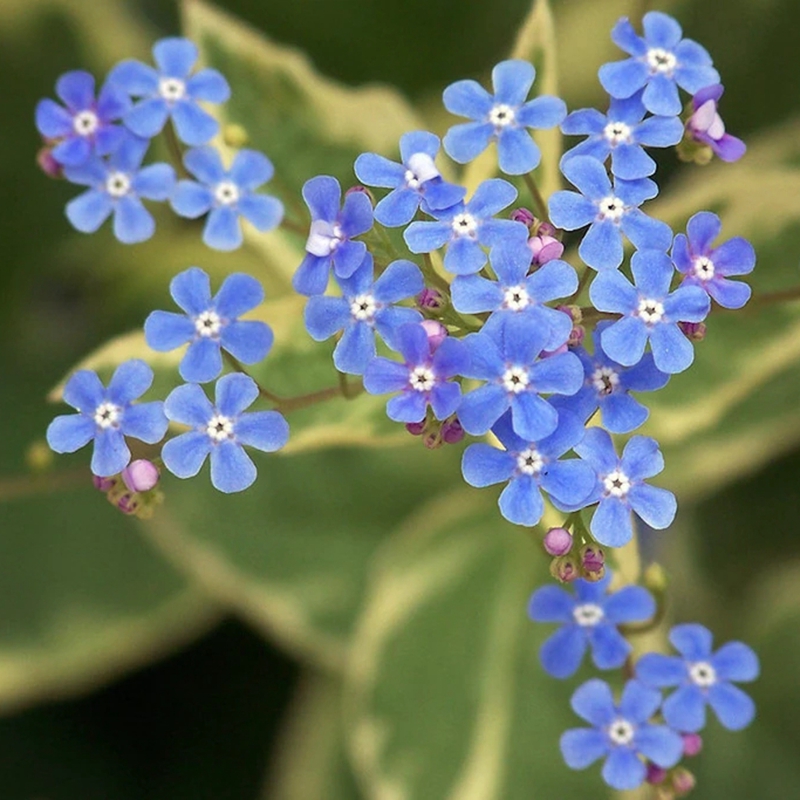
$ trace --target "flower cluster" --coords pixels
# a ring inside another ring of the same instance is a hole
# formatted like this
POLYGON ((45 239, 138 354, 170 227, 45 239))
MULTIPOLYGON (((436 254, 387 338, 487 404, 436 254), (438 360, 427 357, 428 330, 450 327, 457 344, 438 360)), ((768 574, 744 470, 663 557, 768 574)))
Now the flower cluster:
POLYGON ((36 107, 36 125, 46 144, 39 161, 50 165, 49 172, 88 189, 67 204, 66 215, 71 224, 82 233, 94 233, 113 215, 113 233, 120 242, 131 244, 147 240, 155 233, 155 219, 142 201, 168 202, 179 216, 193 219, 207 215, 202 240, 211 248, 229 251, 242 245, 241 217, 260 231, 270 231, 282 221, 283 207, 278 199, 255 191, 272 177, 274 170, 267 156, 252 150, 240 150, 227 170, 217 149, 207 144, 219 133, 219 123, 199 103, 222 104, 230 98, 230 88, 224 77, 214 68, 195 69, 199 49, 183 37, 158 40, 153 49, 154 67, 132 59, 116 64, 97 94, 93 75, 81 70, 65 73, 56 82, 56 92, 62 104, 46 98, 36 107), (182 143, 190 148, 183 155, 183 168, 197 180, 177 180, 174 167, 163 162, 142 166, 152 140, 163 132, 178 149, 182 143))

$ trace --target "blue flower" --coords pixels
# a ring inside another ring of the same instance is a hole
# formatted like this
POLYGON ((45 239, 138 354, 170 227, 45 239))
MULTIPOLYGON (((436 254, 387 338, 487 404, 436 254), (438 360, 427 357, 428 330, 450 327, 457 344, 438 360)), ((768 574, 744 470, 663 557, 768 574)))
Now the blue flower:
POLYGON ((461 80, 447 87, 443 93, 444 106, 452 113, 475 121, 451 127, 444 138, 445 151, 458 163, 467 163, 482 153, 493 139, 497 142, 500 169, 507 174, 517 175, 529 172, 538 166, 541 156, 539 148, 525 128, 547 129, 557 126, 565 117, 567 107, 559 97, 541 96, 526 103, 527 97, 535 78, 535 69, 530 63, 520 60, 507 60, 496 65, 491 73, 495 95, 491 95, 476 82, 471 80, 461 80))
POLYGON ((578 357, 569 351, 544 358, 540 357, 550 337, 550 331, 525 315, 513 315, 504 320, 502 325, 490 331, 467 335, 464 340, 470 354, 471 364, 465 376, 485 381, 484 385, 464 395, 458 418, 468 434, 484 435, 510 407, 514 433, 529 442, 536 442, 548 436, 556 430, 558 419, 557 411, 542 397, 541 393, 573 394, 579 390, 583 380, 583 369, 578 357))
POLYGON ((310 210, 312 219, 309 236, 305 247, 307 254, 293 277, 293 286, 299 293, 310 296, 324 293, 327 286, 331 265, 337 278, 349 278, 363 262, 367 249, 365 243, 352 239, 370 230, 373 224, 372 206, 367 195, 361 192, 354 192, 347 195, 340 211, 341 189, 338 180, 329 176, 318 176, 307 181, 302 190, 304 199, 310 210))
POLYGON ((119 147, 127 135, 123 127, 115 124, 131 106, 127 95, 112 84, 107 82, 95 100, 95 79, 90 73, 83 71, 70 71, 61 76, 56 83, 56 93, 63 102, 65 107, 50 99, 42 99, 36 106, 36 127, 44 137, 58 142, 52 150, 52 157, 62 165, 77 166, 87 161, 91 154, 107 155, 119 147))
POLYGON ((162 450, 162 458, 167 469, 179 478, 195 477, 210 454, 212 485, 221 492, 230 493, 241 491, 249 487, 257 477, 256 467, 243 448, 244 444, 264 452, 273 452, 285 446, 289 436, 289 425, 278 411, 243 412, 257 399, 260 390, 253 379, 240 373, 231 373, 220 378, 215 387, 215 405, 211 403, 200 385, 191 383, 182 385, 173 390, 164 402, 164 411, 171 421, 190 426, 192 430, 166 442, 162 450))
POLYGON ((673 374, 687 369, 693 361, 694 351, 691 343, 678 326, 678 322, 700 322, 708 315, 710 307, 708 295, 698 286, 682 286, 670 293, 670 285, 675 271, 669 257, 659 251, 641 250, 632 255, 631 264, 635 287, 621 273, 614 271, 603 272, 596 277, 590 288, 590 301, 600 311, 623 314, 622 318, 603 330, 601 338, 603 350, 613 359, 624 366, 632 366, 640 361, 649 339, 656 367, 663 372, 673 374))
POLYGON ((706 292, 722 307, 732 309, 742 308, 750 298, 751 290, 747 284, 728 280, 728 276, 749 274, 754 269, 756 257, 752 245, 742 237, 734 237, 715 248, 711 245, 720 233, 721 223, 718 216, 710 212, 701 212, 692 216, 687 225, 687 235, 680 234, 676 235, 672 251, 672 256, 675 266, 685 276, 681 285, 698 286, 706 292))
POLYGON ((677 508, 675 496, 667 490, 645 484, 644 480, 661 472, 664 467, 663 457, 654 439, 638 435, 631 438, 625 446, 621 458, 617 456, 611 436, 599 427, 588 428, 584 440, 573 449, 595 469, 597 480, 594 494, 582 506, 587 506, 599 501, 590 525, 591 533, 600 544, 619 548, 632 539, 633 531, 630 514, 631 509, 649 526, 658 530, 666 529, 674 519, 677 508))
POLYGON ((653 11, 643 17, 644 38, 638 36, 627 18, 621 18, 611 33, 613 41, 632 57, 628 59, 603 65, 599 71, 600 82, 605 90, 614 98, 628 98, 644 88, 642 99, 645 106, 651 113, 666 116, 677 116, 682 110, 677 86, 692 94, 703 88, 719 82, 719 75, 713 67, 711 58, 704 48, 692 40, 683 39, 680 25, 668 15, 653 11))
POLYGON ((663 701, 663 714, 668 726, 682 732, 697 732, 705 726, 706 704, 711 706, 723 726, 731 730, 738 730, 748 726, 755 716, 755 706, 750 697, 731 683, 755 681, 759 673, 759 662, 754 650, 740 642, 729 642, 712 653, 712 633, 700 624, 684 624, 671 628, 669 639, 682 657, 669 656, 653 653, 644 654, 636 663, 636 675, 646 685, 659 688, 676 686, 680 687, 663 701))
POLYGON ((402 163, 398 164, 374 153, 362 153, 356 160, 354 168, 358 179, 367 185, 389 188, 393 190, 377 203, 374 212, 375 220, 388 227, 404 226, 410 222, 422 203, 425 209, 437 210, 447 208, 463 200, 467 189, 449 183, 443 180, 435 164, 440 144, 439 138, 432 133, 421 131, 405 133, 400 140, 400 151, 402 163))
POLYGON ((409 423, 420 422, 425 418, 427 406, 431 406, 436 419, 443 420, 455 413, 461 401, 461 389, 459 384, 448 379, 464 374, 468 365, 468 355, 462 341, 447 337, 432 353, 426 331, 418 322, 400 326, 395 333, 395 345, 404 359, 403 364, 381 357, 376 357, 368 364, 364 374, 364 387, 370 394, 401 393, 387 402, 387 415, 394 421, 409 423))
POLYGON ((152 51, 158 70, 135 60, 126 60, 117 65, 109 75, 109 81, 116 84, 131 96, 144 98, 124 115, 124 124, 136 135, 149 139, 159 134, 170 117, 173 121, 178 138, 192 147, 204 144, 218 133, 219 125, 215 119, 200 107, 199 102, 224 103, 230 98, 230 88, 224 77, 215 69, 202 69, 190 76, 199 54, 196 45, 184 38, 164 38, 154 44, 152 51))
POLYGON ((155 231, 155 221, 139 198, 165 202, 173 192, 176 174, 171 166, 161 163, 140 167, 148 146, 148 141, 129 136, 123 142, 105 161, 93 154, 83 165, 65 168, 64 173, 69 182, 92 187, 67 204, 66 215, 76 229, 85 233, 95 233, 113 212, 113 232, 117 239, 126 244, 137 243, 149 239, 155 231))
POLYGON ((632 651, 632 647, 619 631, 618 625, 649 621, 655 614, 656 604, 649 592, 639 586, 626 586, 615 592, 609 592, 612 575, 609 570, 600 581, 590 582, 579 578, 574 582, 575 596, 558 586, 546 585, 534 592, 529 602, 529 615, 535 622, 558 623, 562 626, 543 643, 540 653, 542 665, 546 672, 559 679, 569 678, 578 670, 588 646, 591 650, 593 663, 598 669, 605 670, 620 668, 632 651))
POLYGON ((362 264, 350 278, 338 278, 337 282, 342 290, 342 297, 316 296, 310 298, 305 308, 305 325, 311 337, 317 341, 323 341, 339 331, 345 331, 336 345, 333 356, 334 364, 339 371, 359 375, 363 373, 368 363, 376 355, 375 332, 391 347, 395 347, 395 334, 400 325, 421 322, 422 316, 416 309, 399 307, 394 304, 420 293, 424 287, 423 277, 418 267, 410 261, 400 260, 392 262, 378 278, 373 281, 373 258, 368 252, 362 264))
POLYGON ((655 367, 652 354, 646 353, 634 367, 626 367, 614 361, 603 351, 601 338, 602 332, 612 323, 604 321, 598 324, 593 332, 594 353, 590 355, 584 348, 577 348, 573 351, 580 359, 584 367, 584 385, 578 393, 570 397, 557 397, 550 400, 560 414, 563 408, 571 411, 586 421, 600 408, 603 427, 611 433, 629 433, 642 425, 649 416, 648 409, 630 395, 631 391, 653 391, 665 387, 670 377, 655 367))
POLYGON ((528 229, 524 224, 508 219, 496 220, 492 217, 511 204, 517 197, 517 191, 511 184, 501 179, 491 179, 481 183, 468 203, 459 203, 447 209, 439 210, 430 209, 430 213, 438 221, 416 221, 411 223, 404 233, 406 243, 412 253, 430 253, 445 245, 444 268, 460 276, 477 272, 487 263, 487 257, 482 247, 500 246, 518 250, 527 245, 528 229))
POLYGON ((238 217, 245 217, 258 231, 265 232, 277 227, 283 216, 283 204, 274 197, 255 193, 255 189, 270 180, 274 173, 273 165, 266 156, 254 150, 241 150, 234 159, 229 171, 225 171, 219 152, 211 146, 189 150, 184 157, 184 163, 188 171, 200 181, 180 180, 171 199, 172 208, 182 217, 196 218, 210 212, 203 231, 203 240, 210 248, 226 251, 238 248, 244 242, 238 217))
POLYGON ((666 147, 677 145, 683 137, 683 125, 678 117, 666 117, 652 116, 643 121, 645 109, 641 101, 641 96, 638 92, 630 98, 622 100, 612 99, 607 116, 594 109, 583 109, 570 113, 561 125, 562 131, 569 135, 585 135, 589 137, 563 155, 562 162, 579 155, 592 157, 604 163, 611 154, 611 172, 615 177, 626 180, 635 180, 651 176, 656 170, 656 162, 644 151, 643 146, 654 147, 666 147))
POLYGON ((121 472, 129 463, 131 455, 124 437, 129 436, 151 444, 159 442, 165 435, 168 425, 161 401, 132 404, 152 386, 153 370, 143 361, 137 359, 124 362, 116 369, 107 388, 103 386, 96 373, 88 370, 81 370, 72 375, 64 387, 63 398, 66 403, 80 412, 76 414, 57 416, 49 425, 46 436, 50 448, 59 453, 73 453, 94 439, 94 448, 91 463, 91 472, 100 477, 109 477, 121 472))
POLYGON ((631 181, 615 179, 613 188, 602 162, 588 156, 576 156, 563 162, 561 168, 564 175, 580 190, 580 194, 570 191, 558 191, 550 197, 549 204, 551 220, 556 227, 566 230, 575 230, 590 226, 579 246, 579 256, 589 266, 598 270, 613 270, 621 264, 623 259, 622 233, 638 248, 649 248, 666 252, 672 241, 672 232, 667 224, 649 217, 638 208, 643 202, 656 196, 658 190, 656 184, 647 178, 631 181))
POLYGON ((584 769, 601 758, 605 758, 602 770, 603 781, 616 790, 633 790, 645 782, 646 772, 645 759, 664 769, 672 768, 683 756, 683 740, 679 735, 665 726, 648 723, 661 704, 661 693, 631 679, 625 685, 619 705, 615 705, 610 686, 602 680, 592 679, 580 686, 573 695, 571 702, 573 711, 594 727, 567 730, 561 737, 560 745, 563 757, 570 768, 578 770, 584 769))
POLYGON ((214 298, 211 297, 209 277, 201 268, 192 267, 174 277, 169 287, 172 297, 185 314, 154 310, 147 318, 144 327, 146 341, 152 349, 165 353, 189 342, 189 347, 179 366, 179 371, 184 380, 196 383, 208 382, 217 377, 222 369, 222 348, 244 364, 255 364, 265 358, 272 344, 273 334, 268 325, 260 321, 242 321, 237 318, 258 306, 264 299, 263 288, 255 278, 241 273, 235 273, 227 277, 214 298))
POLYGON ((483 330, 489 332, 504 319, 515 314, 523 315, 538 326, 551 331, 545 348, 550 351, 555 350, 567 341, 573 326, 571 316, 561 311, 548 307, 545 303, 572 295, 577 290, 578 282, 575 271, 566 261, 550 260, 530 275, 531 250, 526 245, 520 249, 496 248, 490 252, 490 263, 499 280, 492 281, 478 275, 456 276, 451 286, 453 306, 461 313, 473 314, 493 311, 483 330))
POLYGON ((513 433, 510 412, 506 412, 491 429, 506 449, 502 450, 484 443, 472 444, 465 450, 462 461, 462 471, 466 482, 475 487, 483 487, 508 481, 498 501, 502 515, 511 522, 520 525, 533 526, 539 522, 544 511, 544 503, 541 492, 546 492, 556 506, 573 505, 587 499, 595 484, 595 474, 588 465, 577 459, 558 460, 584 437, 584 427, 582 421, 567 412, 560 414, 556 431, 538 442, 530 442, 513 433))

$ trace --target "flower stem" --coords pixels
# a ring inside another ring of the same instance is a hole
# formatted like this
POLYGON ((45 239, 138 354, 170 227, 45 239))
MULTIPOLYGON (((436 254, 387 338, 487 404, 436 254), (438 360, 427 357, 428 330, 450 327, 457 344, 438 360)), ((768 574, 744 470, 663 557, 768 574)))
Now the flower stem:
POLYGON ((164 126, 164 135, 169 152, 179 177, 184 178, 189 178, 190 176, 183 163, 183 150, 180 143, 177 138, 173 125, 171 123, 164 126))
POLYGON ((249 374, 243 365, 232 355, 228 352, 223 350, 223 355, 235 371, 239 372, 251 378, 256 384, 262 398, 277 405, 281 405, 285 399, 277 395, 264 388, 253 376, 249 374))
POLYGON ((578 299, 588 283, 591 276, 591 271, 588 267, 584 267, 584 270, 580 277, 578 286, 576 290, 564 303, 566 305, 572 304, 578 299))
POLYGON ((547 204, 542 194, 531 173, 525 173, 522 177, 536 207, 537 215, 541 221, 550 222, 547 204))
POLYGON ((450 292, 450 286, 448 282, 435 271, 430 254, 426 252, 423 256, 423 262, 422 271, 425 278, 431 283, 436 285, 436 287, 444 291, 449 298, 450 292))
POLYGON ((297 234, 304 237, 307 236, 308 232, 307 227, 285 217, 284 217, 280 224, 280 227, 287 231, 297 234))

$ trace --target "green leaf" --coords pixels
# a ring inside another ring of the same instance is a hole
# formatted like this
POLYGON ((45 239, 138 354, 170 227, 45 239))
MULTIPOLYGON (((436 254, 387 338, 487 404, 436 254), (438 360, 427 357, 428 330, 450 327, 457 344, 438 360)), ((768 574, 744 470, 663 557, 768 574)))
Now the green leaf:
POLYGON ((414 800, 434 797, 449 800, 528 800, 532 797, 597 797, 599 775, 570 772, 561 761, 557 740, 563 730, 579 722, 569 711, 568 699, 574 686, 545 676, 538 664, 537 649, 550 627, 531 624, 525 610, 531 590, 545 579, 540 546, 515 527, 502 521, 487 494, 462 490, 433 502, 397 529, 376 562, 370 593, 354 639, 346 677, 346 722, 350 754, 358 775, 370 796, 414 800))
POLYGON ((0 708, 4 711, 44 699, 81 693, 176 650, 207 630, 218 618, 217 610, 193 584, 165 562, 135 534, 135 524, 109 505, 92 486, 88 470, 0 485, 0 557, 4 566, 0 589, 0 708), (60 491, 43 495, 49 484, 60 491))

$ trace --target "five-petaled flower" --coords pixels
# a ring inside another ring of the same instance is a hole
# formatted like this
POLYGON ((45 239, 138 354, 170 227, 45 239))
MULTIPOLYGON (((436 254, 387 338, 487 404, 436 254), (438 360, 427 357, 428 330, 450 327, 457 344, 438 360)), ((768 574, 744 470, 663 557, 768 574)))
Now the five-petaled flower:
POLYGON ((375 333, 391 347, 395 347, 395 334, 400 325, 422 322, 422 315, 415 309, 395 305, 421 292, 425 285, 419 268, 410 261, 398 260, 391 263, 376 280, 373 276, 373 256, 368 253, 360 267, 348 278, 336 278, 342 292, 342 297, 316 295, 308 299, 304 315, 306 328, 314 340, 323 341, 339 331, 345 331, 335 346, 333 357, 334 363, 338 371, 362 375, 370 360, 376 356, 375 333))
POLYGON ((375 205, 374 214, 376 221, 388 227, 396 227, 408 224, 413 218, 421 204, 426 211, 444 209, 462 201, 467 189, 444 181, 434 162, 440 146, 440 140, 436 135, 425 131, 414 131, 402 135, 399 145, 402 163, 393 162, 383 156, 372 153, 361 154, 355 161, 354 169, 358 179, 367 185, 393 189, 375 205))
POLYGON ((123 116, 124 124, 136 135, 149 139, 159 134, 170 117, 173 121, 177 135, 182 141, 191 146, 198 146, 206 143, 218 133, 219 125, 211 115, 200 107, 199 102, 222 103, 229 99, 230 89, 224 77, 215 69, 205 68, 191 74, 199 55, 196 45, 185 38, 164 38, 154 44, 152 51, 158 70, 134 59, 124 60, 111 71, 109 80, 134 97, 143 98, 123 116))
POLYGON ((157 310, 152 312, 145 321, 145 337, 149 347, 161 352, 169 351, 189 342, 189 347, 179 364, 179 371, 184 380, 196 383, 208 382, 217 377, 222 369, 222 349, 226 351, 239 361, 249 365, 257 363, 265 358, 272 344, 273 334, 268 325, 262 321, 237 319, 242 315, 258 306, 264 299, 263 287, 255 278, 241 273, 235 273, 228 276, 215 296, 211 297, 209 277, 201 268, 192 267, 174 277, 169 287, 172 297, 185 314, 157 310))
POLYGON ((571 702, 573 711, 594 727, 567 730, 561 737, 561 752, 568 766, 574 769, 584 769, 601 758, 605 758, 602 770, 603 781, 616 790, 633 790, 645 782, 646 772, 645 759, 664 769, 672 768, 683 756, 683 740, 676 732, 663 725, 655 725, 648 721, 657 711, 661 703, 661 693, 633 680, 626 682, 619 704, 615 704, 609 685, 602 680, 592 679, 580 686, 573 695, 571 702))
POLYGON ((693 112, 686 123, 686 130, 692 139, 708 146, 722 161, 733 162, 741 158, 746 151, 746 145, 742 140, 726 132, 724 123, 718 112, 718 103, 724 91, 724 87, 719 83, 699 90, 692 98, 692 106, 693 112))
POLYGON ((556 678, 565 679, 576 673, 587 650, 591 649, 593 663, 598 669, 609 670, 621 667, 632 651, 631 645, 617 628, 624 624, 646 622, 654 616, 656 609, 655 601, 648 591, 639 586, 626 586, 614 592, 609 591, 612 574, 609 569, 600 581, 592 582, 579 579, 574 582, 575 595, 558 586, 546 585, 536 590, 530 598, 528 615, 536 622, 557 623, 562 626, 543 643, 539 654, 544 670, 556 678))
POLYGON ((461 80, 447 87, 443 95, 444 105, 451 113, 472 119, 473 122, 453 126, 444 137, 444 149, 457 162, 466 163, 477 157, 493 140, 497 142, 499 167, 505 174, 518 175, 529 172, 538 166, 541 156, 539 148, 526 128, 545 129, 556 127, 566 116, 566 105, 559 97, 541 96, 525 102, 536 75, 534 65, 522 60, 507 60, 496 65, 491 73, 495 95, 491 95, 474 80, 461 80))
POLYGON ((654 653, 644 654, 636 663, 636 676, 647 685, 658 688, 678 687, 663 703, 663 716, 670 727, 683 732, 697 732, 705 726, 705 705, 710 705, 724 727, 736 731, 747 726, 755 716, 755 707, 751 698, 731 683, 755 681, 759 673, 759 660, 751 648, 740 642, 729 642, 712 653, 712 633, 700 624, 684 624, 671 628, 669 640, 682 656, 670 656, 654 653))
POLYGON ((126 435, 152 445, 159 442, 167 431, 168 423, 161 401, 132 404, 151 387, 154 375, 152 369, 143 361, 135 359, 122 363, 115 371, 107 388, 103 386, 96 373, 88 370, 81 370, 73 374, 64 387, 63 400, 77 410, 78 414, 57 416, 49 425, 46 436, 49 446, 57 453, 72 453, 94 440, 94 448, 91 463, 91 472, 100 477, 109 477, 121 472, 130 462, 131 455, 125 440, 126 435))
POLYGON ((62 165, 77 166, 87 161, 92 153, 102 156, 111 153, 120 146, 127 134, 123 126, 116 124, 130 107, 129 97, 112 83, 106 82, 95 100, 95 79, 89 72, 78 70, 62 74, 56 84, 56 93, 63 102, 64 107, 50 99, 42 99, 36 106, 36 127, 45 138, 58 142, 52 149, 52 157, 62 165))
POLYGON ((680 25, 671 16, 652 10, 643 17, 644 38, 638 36, 627 18, 621 18, 612 31, 612 40, 632 57, 628 59, 603 65, 599 71, 600 82, 605 90, 613 97, 622 99, 630 97, 644 88, 642 100, 648 111, 656 115, 673 116, 680 114, 681 108, 678 86, 692 94, 705 87, 719 83, 719 75, 712 65, 711 57, 701 45, 689 39, 683 39, 680 25))
POLYGON ((215 387, 215 404, 210 402, 201 386, 191 383, 180 386, 173 390, 164 402, 164 412, 171 421, 189 426, 193 429, 167 441, 162 450, 162 457, 168 470, 181 479, 196 476, 210 454, 212 485, 220 491, 230 493, 245 490, 255 481, 257 474, 255 465, 244 450, 244 445, 266 452, 274 452, 286 444, 289 434, 289 425, 278 411, 263 411, 244 413, 259 395, 258 385, 249 377, 238 372, 221 377, 215 387))

